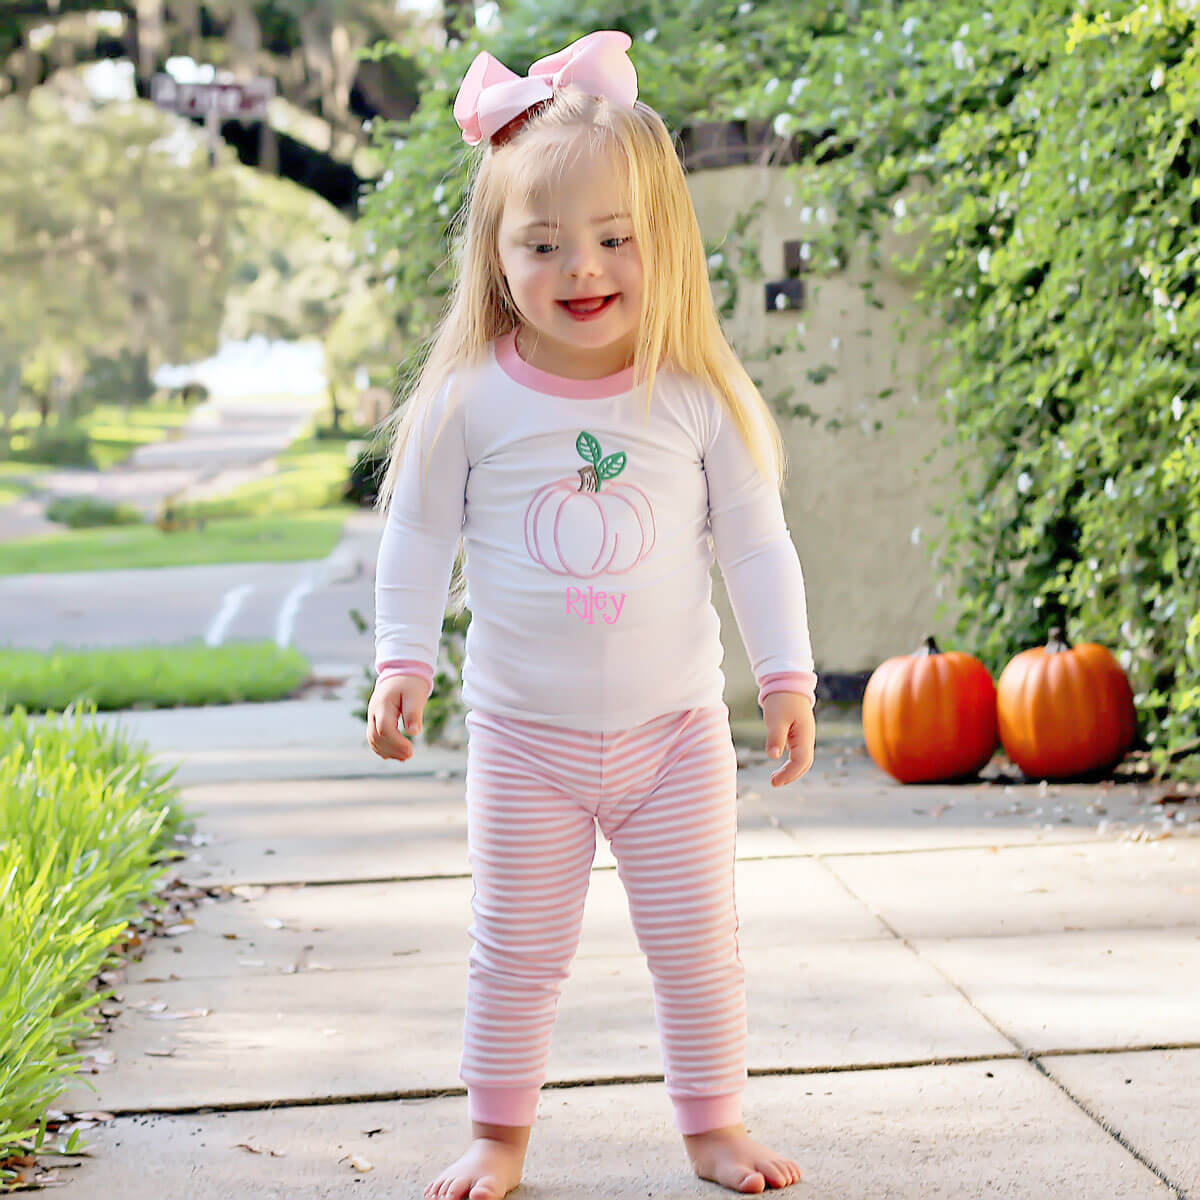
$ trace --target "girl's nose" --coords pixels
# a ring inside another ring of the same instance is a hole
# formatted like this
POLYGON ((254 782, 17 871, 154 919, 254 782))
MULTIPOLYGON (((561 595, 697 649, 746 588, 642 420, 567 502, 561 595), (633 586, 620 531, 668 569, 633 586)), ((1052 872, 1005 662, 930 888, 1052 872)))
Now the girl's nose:
POLYGON ((576 249, 569 254, 567 261, 567 274, 572 277, 582 277, 598 274, 598 257, 593 247, 583 246, 576 249))

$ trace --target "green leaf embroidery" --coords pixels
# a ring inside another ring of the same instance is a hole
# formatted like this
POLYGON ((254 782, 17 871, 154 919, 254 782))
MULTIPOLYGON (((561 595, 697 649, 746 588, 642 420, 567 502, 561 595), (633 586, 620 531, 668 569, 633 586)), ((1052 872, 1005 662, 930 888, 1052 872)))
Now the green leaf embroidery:
POLYGON ((626 463, 626 453, 618 452, 603 459, 597 466, 598 477, 602 480, 612 479, 624 470, 626 463))
POLYGON ((577 451, 585 460, 594 465, 598 463, 601 457, 601 448, 597 438, 585 431, 579 434, 576 444, 577 451))

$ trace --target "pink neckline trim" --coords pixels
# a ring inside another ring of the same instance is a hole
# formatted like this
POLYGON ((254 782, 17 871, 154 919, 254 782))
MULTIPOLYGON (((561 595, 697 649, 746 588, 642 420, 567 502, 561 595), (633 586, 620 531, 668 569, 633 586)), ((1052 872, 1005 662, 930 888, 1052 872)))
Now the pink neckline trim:
POLYGON ((515 329, 497 338, 494 343, 494 353, 499 367, 514 381, 534 390, 551 395, 575 399, 596 399, 620 395, 632 391, 634 375, 632 366, 612 375, 591 379, 573 379, 552 374, 530 365, 519 356, 515 344, 515 329))

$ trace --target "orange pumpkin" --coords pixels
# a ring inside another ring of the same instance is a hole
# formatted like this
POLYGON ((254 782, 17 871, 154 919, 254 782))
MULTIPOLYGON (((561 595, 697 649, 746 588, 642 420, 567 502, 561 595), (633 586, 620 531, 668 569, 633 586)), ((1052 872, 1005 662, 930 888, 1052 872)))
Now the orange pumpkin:
POLYGON ((867 749, 877 765, 902 783, 945 781, 973 776, 990 760, 997 746, 995 685, 986 667, 975 657, 960 651, 941 652, 931 636, 915 654, 889 658, 873 672, 864 692, 862 717, 867 749))
POLYGON ((1047 645, 1019 652, 1004 669, 997 684, 997 713, 1001 741, 1008 756, 1029 778, 1066 778, 1111 767, 1120 761, 1131 747, 1137 729, 1132 690, 1125 673, 1109 651, 1095 642, 1070 646, 1061 628, 1053 628, 1047 645))

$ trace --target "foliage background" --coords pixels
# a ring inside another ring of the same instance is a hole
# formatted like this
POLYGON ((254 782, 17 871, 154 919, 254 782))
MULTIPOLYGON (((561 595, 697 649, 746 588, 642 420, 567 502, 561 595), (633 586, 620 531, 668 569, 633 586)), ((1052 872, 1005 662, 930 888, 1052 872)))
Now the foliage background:
POLYGON ((504 4, 501 28, 467 31, 438 51, 381 42, 369 54, 415 53, 426 78, 419 107, 410 121, 378 123, 375 137, 389 168, 362 206, 367 241, 413 355, 439 315, 450 273, 454 216, 462 200, 468 154, 450 112, 457 85, 474 55, 485 47, 516 72, 594 28, 621 28, 632 35, 642 97, 676 130, 687 120, 758 118, 791 143, 806 182, 805 202, 826 204, 836 218, 818 240, 816 256, 864 255, 875 265, 881 227, 921 231, 920 249, 906 265, 915 282, 913 312, 895 314, 900 336, 920 318, 934 317, 943 333, 920 390, 935 395, 956 457, 956 500, 946 514, 946 533, 931 548, 934 573, 953 583, 960 641, 996 674, 1015 652, 1044 641, 1051 626, 1062 623, 1073 640, 1098 640, 1114 651, 1133 682, 1144 741, 1157 768, 1200 776, 1200 592, 1196 546, 1200 533, 1200 482, 1195 225, 1200 218, 1200 80, 1194 0, 1003 0, 984 11, 963 1, 891 3, 567 4, 504 4))

